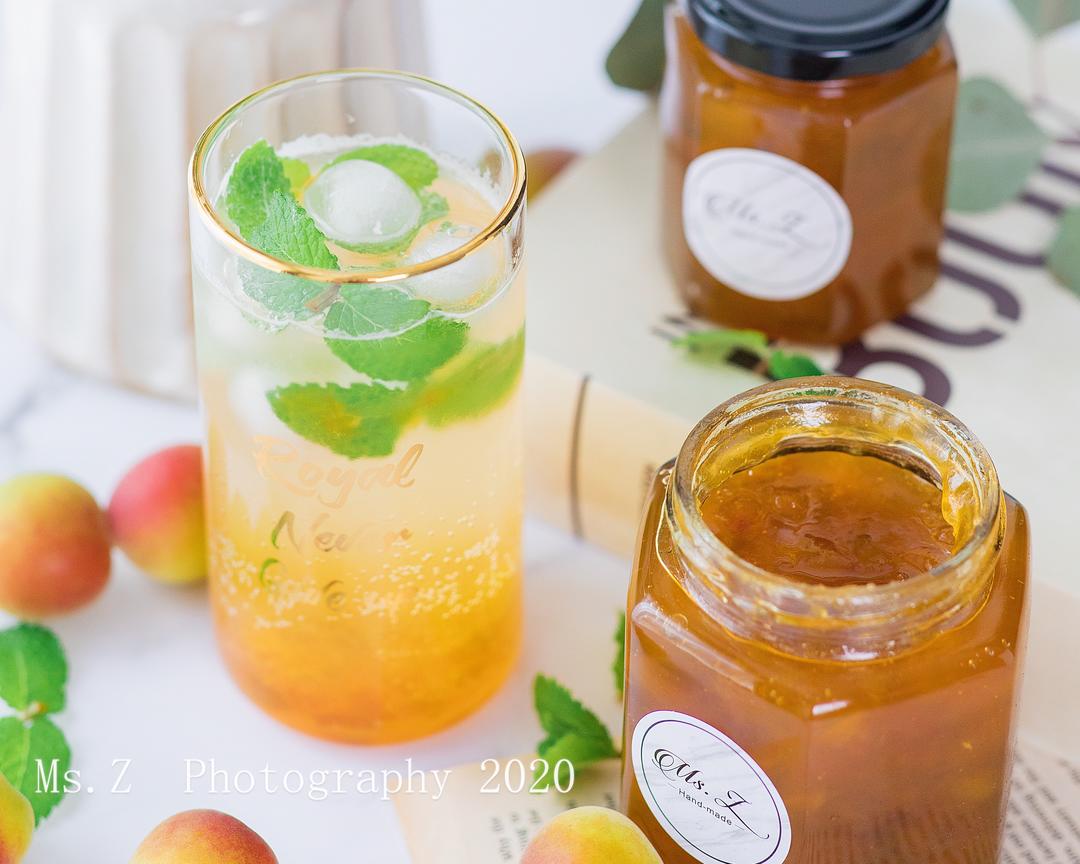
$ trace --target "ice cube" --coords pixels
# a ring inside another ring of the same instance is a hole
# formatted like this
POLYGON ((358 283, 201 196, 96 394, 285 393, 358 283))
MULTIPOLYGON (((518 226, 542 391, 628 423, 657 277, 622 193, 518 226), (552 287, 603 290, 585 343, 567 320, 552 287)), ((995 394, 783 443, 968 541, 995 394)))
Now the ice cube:
POLYGON ((331 239, 345 246, 361 247, 386 244, 391 245, 402 240, 417 228, 421 215, 421 203, 415 192, 397 174, 383 166, 367 160, 351 159, 325 169, 309 186, 304 196, 304 204, 319 229, 331 239))
MULTIPOLYGON (((409 279, 408 283, 416 295, 443 309, 456 309, 479 299, 494 289, 501 272, 502 257, 498 240, 491 240, 458 261, 409 279)), ((479 229, 469 226, 448 226, 417 243, 408 255, 411 264, 421 263, 449 253, 463 245, 478 233, 479 229)))
POLYGON ((246 427, 246 433, 254 435, 273 435, 280 427, 279 422, 274 414, 267 396, 280 382, 265 370, 251 367, 234 372, 229 388, 229 403, 236 416, 246 427))

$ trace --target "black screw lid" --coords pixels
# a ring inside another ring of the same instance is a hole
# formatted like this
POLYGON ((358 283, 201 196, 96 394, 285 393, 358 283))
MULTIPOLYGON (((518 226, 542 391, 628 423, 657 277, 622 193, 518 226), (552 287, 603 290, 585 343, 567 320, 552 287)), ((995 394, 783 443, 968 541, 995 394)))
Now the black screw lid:
POLYGON ((700 39, 712 50, 732 61, 767 74, 797 80, 823 80, 881 73, 905 66, 929 50, 941 36, 949 0, 687 0, 690 21, 700 39))

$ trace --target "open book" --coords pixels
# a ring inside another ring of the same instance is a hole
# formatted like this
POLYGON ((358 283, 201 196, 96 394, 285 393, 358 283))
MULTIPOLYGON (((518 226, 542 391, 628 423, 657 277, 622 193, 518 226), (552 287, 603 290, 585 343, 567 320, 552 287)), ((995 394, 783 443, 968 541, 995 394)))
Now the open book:
MULTIPOLYGON (((527 387, 530 508, 533 513, 624 556, 631 552, 645 489, 657 466, 674 457, 691 426, 724 399, 767 380, 762 373, 737 365, 703 367, 670 344, 687 329, 710 326, 688 316, 680 302, 659 245, 660 138, 655 110, 647 109, 604 149, 571 167, 530 209, 528 230, 529 308, 527 387)), ((1034 528, 1036 577, 1080 593, 1073 543, 1080 450, 1070 440, 1080 421, 1080 299, 1045 269, 1046 252, 1056 234, 1062 208, 1080 204, 1080 132, 1049 112, 1034 112, 1055 138, 1023 196, 993 212, 976 215, 949 214, 939 283, 901 318, 875 327, 853 343, 838 348, 804 349, 825 370, 885 381, 925 395, 948 408, 977 433, 993 456, 1006 489, 1028 508, 1034 528)))

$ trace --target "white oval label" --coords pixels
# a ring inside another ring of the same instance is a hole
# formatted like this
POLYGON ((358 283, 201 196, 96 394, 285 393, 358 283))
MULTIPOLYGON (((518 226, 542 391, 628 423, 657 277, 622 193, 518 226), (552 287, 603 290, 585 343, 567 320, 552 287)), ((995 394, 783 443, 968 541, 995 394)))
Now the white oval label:
POLYGON ((632 741, 632 761, 640 792, 658 822, 684 851, 703 864, 782 864, 791 848, 791 826, 785 806, 773 783, 756 762, 733 740, 694 717, 671 711, 657 711, 644 716, 636 726, 632 741))
POLYGON ((853 230, 850 210, 835 189, 817 174, 794 161, 769 152, 742 148, 729 148, 707 152, 694 159, 686 169, 683 193, 683 223, 688 245, 699 262, 718 281, 739 292, 757 298, 776 301, 792 300, 811 295, 832 282, 842 271, 850 254, 853 230))

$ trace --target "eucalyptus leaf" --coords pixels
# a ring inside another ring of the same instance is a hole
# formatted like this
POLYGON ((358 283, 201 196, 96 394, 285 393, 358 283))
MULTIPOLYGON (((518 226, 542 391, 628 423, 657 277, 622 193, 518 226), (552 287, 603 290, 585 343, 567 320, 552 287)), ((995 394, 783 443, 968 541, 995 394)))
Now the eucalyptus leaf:
POLYGON ((1048 266, 1052 273, 1067 287, 1080 296, 1080 207, 1073 207, 1066 211, 1061 221, 1059 231, 1049 253, 1048 266))
POLYGON ((606 60, 606 70, 610 78, 617 86, 642 91, 651 91, 659 87, 663 76, 665 62, 664 29, 664 11, 667 0, 643 0, 624 33, 612 48, 606 60))
POLYGON ((1011 93, 994 80, 987 78, 972 78, 962 83, 958 98, 949 183, 949 207, 960 211, 980 212, 994 209, 1014 199, 1023 189, 1029 177, 1038 165, 1049 139, 1046 133, 1030 118, 1026 109, 1011 93))
POLYGON ((1080 0, 1012 0, 1014 6, 1035 35, 1042 36, 1080 20, 1080 0))

